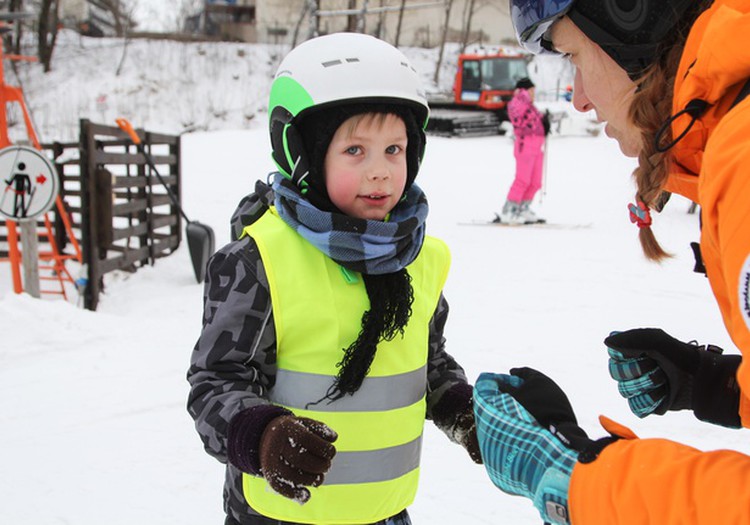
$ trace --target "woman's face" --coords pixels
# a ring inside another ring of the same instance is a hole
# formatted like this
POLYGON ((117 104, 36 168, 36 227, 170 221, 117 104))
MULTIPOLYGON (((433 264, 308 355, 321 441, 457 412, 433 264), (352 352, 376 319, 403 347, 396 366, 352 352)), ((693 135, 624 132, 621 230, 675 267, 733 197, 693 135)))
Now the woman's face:
POLYGON ((585 112, 595 110, 599 122, 606 122, 605 133, 610 137, 618 141, 621 150, 627 157, 637 157, 641 149, 641 134, 628 117, 628 111, 637 86, 622 68, 599 46, 587 37, 568 17, 564 17, 553 25, 551 32, 551 39, 556 50, 567 56, 576 69, 573 97, 573 104, 578 111, 585 112))

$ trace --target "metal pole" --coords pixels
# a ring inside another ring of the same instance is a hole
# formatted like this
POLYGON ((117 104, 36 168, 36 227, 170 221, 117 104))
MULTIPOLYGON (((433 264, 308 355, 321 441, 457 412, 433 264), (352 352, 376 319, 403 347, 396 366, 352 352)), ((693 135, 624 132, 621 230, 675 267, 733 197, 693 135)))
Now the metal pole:
POLYGON ((38 243, 36 225, 36 219, 32 220, 25 220, 19 221, 21 232, 22 256, 22 263, 24 274, 24 285, 25 291, 35 298, 40 298, 39 272, 38 249, 38 243))

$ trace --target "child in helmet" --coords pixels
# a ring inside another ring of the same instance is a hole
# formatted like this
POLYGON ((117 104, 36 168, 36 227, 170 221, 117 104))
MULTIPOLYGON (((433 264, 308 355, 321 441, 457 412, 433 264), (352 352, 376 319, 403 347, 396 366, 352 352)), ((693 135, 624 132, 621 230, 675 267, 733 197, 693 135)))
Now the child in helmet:
POLYGON ((279 169, 270 186, 257 181, 255 193, 243 199, 232 220, 236 239, 212 256, 207 273, 203 329, 192 356, 188 379, 191 385, 188 407, 208 453, 227 464, 224 498, 228 524, 410 524, 406 509, 416 493, 423 424, 426 416, 481 464, 472 411, 472 390, 462 369, 444 349, 443 330, 449 309, 441 291, 448 272, 449 252, 444 243, 424 234, 428 205, 424 194, 414 182, 424 150, 428 110, 417 75, 404 55, 387 43, 365 35, 341 33, 309 40, 291 51, 281 63, 271 89, 269 109, 272 156, 279 169))
POLYGON ((507 105, 508 116, 514 128, 514 155, 516 162, 516 173, 501 214, 496 215, 495 222, 514 224, 529 224, 546 222, 529 209, 534 197, 542 185, 545 137, 549 130, 549 123, 546 116, 539 111, 534 105, 535 86, 529 78, 522 78, 517 81, 514 95, 507 105))

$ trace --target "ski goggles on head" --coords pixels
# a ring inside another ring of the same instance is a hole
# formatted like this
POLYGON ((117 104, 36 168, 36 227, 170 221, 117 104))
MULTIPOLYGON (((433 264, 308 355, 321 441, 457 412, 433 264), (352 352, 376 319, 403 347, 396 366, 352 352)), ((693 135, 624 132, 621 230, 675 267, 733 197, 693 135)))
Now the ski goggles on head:
POLYGON ((551 53, 556 55, 556 51, 552 48, 551 41, 545 35, 555 21, 563 17, 571 8, 575 0, 510 0, 512 22, 519 42, 524 48, 534 54, 551 53))

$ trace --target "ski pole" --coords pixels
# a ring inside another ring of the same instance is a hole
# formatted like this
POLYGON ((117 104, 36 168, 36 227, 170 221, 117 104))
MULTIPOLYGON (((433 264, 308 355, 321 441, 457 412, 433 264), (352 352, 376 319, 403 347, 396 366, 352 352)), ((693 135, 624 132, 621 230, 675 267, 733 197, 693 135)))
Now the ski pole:
POLYGON ((543 158, 542 183, 542 194, 540 197, 540 205, 546 193, 547 177, 547 170, 548 148, 548 138, 546 134, 544 139, 543 158))

